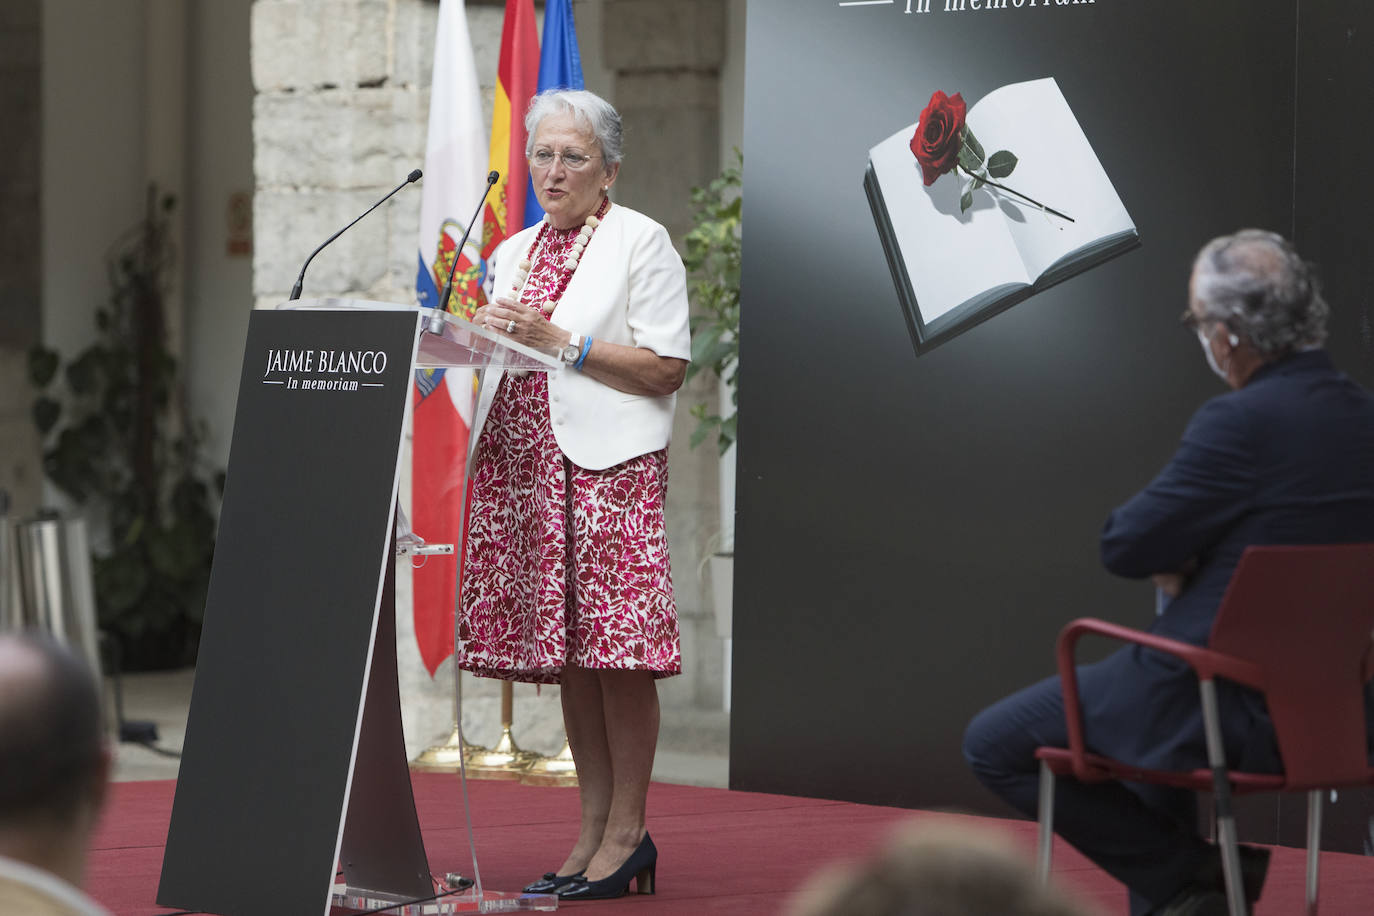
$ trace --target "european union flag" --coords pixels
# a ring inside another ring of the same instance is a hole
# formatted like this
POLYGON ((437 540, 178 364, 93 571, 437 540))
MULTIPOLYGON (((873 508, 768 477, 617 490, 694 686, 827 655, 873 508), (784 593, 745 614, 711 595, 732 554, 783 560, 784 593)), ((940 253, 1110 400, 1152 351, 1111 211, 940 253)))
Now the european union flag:
MULTIPOLYGON (((584 89, 584 81, 573 15, 570 0, 546 0, 537 90, 541 92, 553 88, 584 89)), ((526 196, 524 226, 531 226, 543 218, 544 213, 535 196, 531 183, 526 196)))

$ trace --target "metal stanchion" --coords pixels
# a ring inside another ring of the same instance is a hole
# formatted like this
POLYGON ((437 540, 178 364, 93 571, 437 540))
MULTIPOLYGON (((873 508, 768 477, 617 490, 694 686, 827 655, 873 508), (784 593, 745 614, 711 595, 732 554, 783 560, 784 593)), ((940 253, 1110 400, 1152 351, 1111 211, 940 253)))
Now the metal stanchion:
MULTIPOLYGON (((64 643, 86 660, 98 683, 103 681, 91 563, 85 521, 79 518, 63 519, 52 514, 16 524, 11 530, 0 535, 0 568, 12 561, 11 575, 5 575, 0 583, 0 608, 8 604, 8 615, 0 615, 0 624, 17 628, 42 630, 64 643), (2 543, 12 538, 12 544, 2 543)), ((110 698, 102 693, 102 717, 109 729, 112 722, 110 698)), ((9 527, 0 523, 0 532, 9 527)))
POLYGON ((0 490, 0 632, 16 630, 20 625, 19 611, 20 601, 17 577, 17 563, 14 552, 13 533, 9 517, 9 496, 7 491, 0 490))
POLYGON ((20 599, 20 625, 46 631, 84 657, 98 677, 101 669, 96 629, 94 592, 85 520, 43 517, 16 525, 14 530, 20 599))

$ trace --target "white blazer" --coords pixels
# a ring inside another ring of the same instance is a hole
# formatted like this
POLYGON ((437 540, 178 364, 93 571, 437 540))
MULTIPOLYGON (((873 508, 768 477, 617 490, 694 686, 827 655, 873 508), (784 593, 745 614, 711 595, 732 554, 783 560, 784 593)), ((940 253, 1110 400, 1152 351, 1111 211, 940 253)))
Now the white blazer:
MULTIPOLYGON (((595 231, 551 319, 561 328, 602 341, 646 348, 663 357, 690 359, 691 347, 685 269, 663 226, 634 210, 614 204, 595 231)), ((567 367, 549 372, 549 410, 555 438, 564 454, 578 467, 601 470, 668 446, 677 395, 656 397, 626 394, 567 367)), ((507 239, 494 253, 495 275, 492 297, 509 296, 518 262, 526 257, 542 222, 507 239)), ((479 394, 472 442, 477 443, 504 372, 489 371, 479 394)))

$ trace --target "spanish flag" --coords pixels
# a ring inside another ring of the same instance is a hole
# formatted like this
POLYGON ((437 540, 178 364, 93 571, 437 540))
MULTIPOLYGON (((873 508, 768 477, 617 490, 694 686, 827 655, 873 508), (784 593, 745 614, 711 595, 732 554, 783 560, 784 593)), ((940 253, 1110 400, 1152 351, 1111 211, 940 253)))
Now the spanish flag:
POLYGON ((500 178, 493 189, 484 213, 482 256, 487 259, 501 241, 525 227, 526 202, 529 177, 526 155, 527 133, 524 126, 524 117, 530 100, 537 91, 540 57, 533 0, 506 0, 491 132, 489 168, 500 173, 500 178))

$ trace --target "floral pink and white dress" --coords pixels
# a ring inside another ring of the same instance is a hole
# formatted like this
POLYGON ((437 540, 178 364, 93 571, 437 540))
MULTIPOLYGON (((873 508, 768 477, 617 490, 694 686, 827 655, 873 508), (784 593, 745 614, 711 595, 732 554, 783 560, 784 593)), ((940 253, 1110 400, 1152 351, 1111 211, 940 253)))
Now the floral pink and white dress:
MULTIPOLYGON (((546 374, 505 375, 483 428, 473 463, 458 624, 459 666, 481 676, 553 684, 566 664, 595 669, 646 670, 661 678, 681 671, 680 641, 664 521, 668 451, 661 449, 596 472, 576 466, 563 454, 553 434, 546 374)), ((537 252, 521 299, 528 304, 543 304, 557 290, 561 264, 579 228, 563 231, 551 228, 537 252)))

